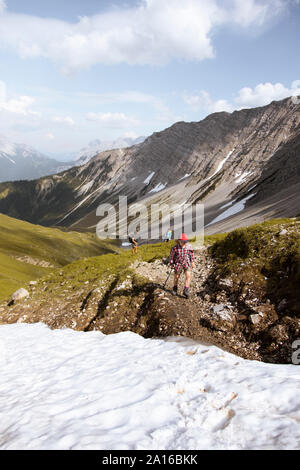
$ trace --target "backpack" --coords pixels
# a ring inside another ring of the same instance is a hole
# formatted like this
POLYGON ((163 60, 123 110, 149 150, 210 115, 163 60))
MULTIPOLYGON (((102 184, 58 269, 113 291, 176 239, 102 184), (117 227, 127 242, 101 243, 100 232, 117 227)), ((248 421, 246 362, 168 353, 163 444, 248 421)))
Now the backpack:
POLYGON ((133 242, 132 237, 129 236, 128 239, 131 244, 133 242))

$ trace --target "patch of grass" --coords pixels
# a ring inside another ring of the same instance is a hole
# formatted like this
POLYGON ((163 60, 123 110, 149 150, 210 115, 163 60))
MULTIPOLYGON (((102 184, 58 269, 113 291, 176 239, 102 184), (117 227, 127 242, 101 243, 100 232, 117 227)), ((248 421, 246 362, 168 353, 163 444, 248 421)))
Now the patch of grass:
POLYGON ((49 272, 49 268, 45 268, 32 265, 18 261, 10 257, 0 253, 0 264, 1 268, 0 277, 0 301, 7 297, 12 293, 23 285, 36 278, 43 276, 49 272))
POLYGON ((35 258, 47 261, 54 265, 61 266, 72 262, 81 257, 91 256, 114 251, 112 247, 109 243, 98 240, 94 234, 88 233, 64 232, 58 229, 48 228, 22 221, 0 214, 0 252, 13 256, 19 256, 26 255, 35 258))
POLYGON ((149 245, 144 245, 140 247, 139 246, 138 256, 142 261, 151 262, 157 260, 155 259, 160 259, 168 257, 170 253, 171 248, 175 245, 176 242, 172 241, 168 243, 161 243, 149 245))
POLYGON ((129 266, 137 260, 148 262, 163 258, 168 256, 173 243, 160 243, 158 244, 140 246, 137 255, 132 253, 131 250, 122 250, 118 253, 110 253, 99 256, 80 259, 59 269, 53 270, 39 280, 38 281, 35 297, 42 299, 42 297, 45 301, 55 295, 56 297, 63 296, 65 291, 74 292, 78 291, 87 284, 91 288, 95 287, 99 282, 109 285, 113 279, 118 278, 118 282, 122 282, 128 276, 135 280, 135 284, 144 283, 146 281, 135 274, 129 266))
POLYGON ((35 225, 0 214, 0 300, 8 296, 15 290, 27 282, 39 278, 54 269, 41 267, 41 264, 49 264, 53 267, 61 267, 71 263, 80 258, 93 256, 115 251, 113 245, 108 242, 98 240, 94 234, 88 233, 64 232, 58 229, 53 229, 35 225))
POLYGON ((206 235, 204 237, 204 242, 205 246, 210 245, 212 245, 216 243, 217 242, 224 240, 227 235, 227 233, 218 233, 220 234, 206 235))

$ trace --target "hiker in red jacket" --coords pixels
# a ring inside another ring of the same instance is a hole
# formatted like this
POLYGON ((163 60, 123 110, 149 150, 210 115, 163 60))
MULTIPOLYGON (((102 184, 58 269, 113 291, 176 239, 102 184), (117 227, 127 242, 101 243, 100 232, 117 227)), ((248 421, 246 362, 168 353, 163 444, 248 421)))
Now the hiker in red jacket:
POLYGON ((191 268, 195 268, 194 255, 192 246, 189 242, 187 235, 184 232, 178 240, 178 244, 171 249, 169 260, 169 264, 173 267, 174 271, 174 286, 172 292, 173 295, 176 295, 178 291, 178 283, 181 272, 184 271, 185 275, 185 285, 183 294, 186 298, 190 298, 190 292, 189 290, 191 278, 191 268))

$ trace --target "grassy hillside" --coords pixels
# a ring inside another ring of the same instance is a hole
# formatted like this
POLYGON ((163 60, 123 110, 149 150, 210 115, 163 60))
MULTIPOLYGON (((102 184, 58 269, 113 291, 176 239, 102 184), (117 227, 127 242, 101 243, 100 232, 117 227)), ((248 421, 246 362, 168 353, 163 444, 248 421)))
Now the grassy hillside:
POLYGON ((66 232, 56 229, 47 228, 35 225, 25 222, 0 214, 0 299, 6 297, 23 284, 47 274, 55 268, 61 267, 73 262, 80 258, 94 256, 115 251, 112 246, 105 242, 98 240, 94 234, 86 233, 66 232))

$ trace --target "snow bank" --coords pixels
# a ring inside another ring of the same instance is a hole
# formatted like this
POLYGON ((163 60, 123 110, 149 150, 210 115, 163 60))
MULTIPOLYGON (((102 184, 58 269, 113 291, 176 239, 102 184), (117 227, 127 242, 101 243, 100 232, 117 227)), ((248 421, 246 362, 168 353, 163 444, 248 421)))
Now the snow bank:
POLYGON ((28 324, 0 325, 0 449, 7 449, 177 449, 287 449, 298 448, 300 440, 300 420, 299 369, 292 365, 274 365, 244 360, 212 346, 206 346, 181 338, 166 341, 146 339, 129 332, 106 336, 99 332, 82 333, 67 329, 52 331, 42 324, 28 324))
POLYGON ((147 184, 148 185, 153 177, 155 173, 156 172, 154 172, 150 173, 150 175, 144 180, 144 184, 147 184))
POLYGON ((191 174, 185 174, 183 177, 178 180, 178 181, 182 181, 182 180, 191 176, 191 174))
POLYGON ((218 172, 219 173, 227 161, 233 153, 235 150, 234 148, 233 150, 229 152, 227 156, 220 162, 217 169, 211 177, 211 178, 215 176, 218 172))
POLYGON ((0 158, 5 158, 11 162, 12 163, 16 165, 16 162, 12 159, 9 157, 4 153, 5 154, 0 154, 0 158))
POLYGON ((243 173, 240 172, 236 173, 236 181, 235 179, 236 184, 240 184, 245 182, 248 177, 252 174, 254 173, 252 172, 247 172, 247 171, 243 173))
POLYGON ((0 136, 0 152, 2 152, 6 154, 6 156, 12 156, 10 157, 17 156, 16 146, 17 145, 13 144, 0 136))
MULTIPOLYGON (((209 224, 206 225, 209 226, 225 219, 231 216, 236 214, 244 209, 246 201, 254 196, 254 194, 252 194, 248 196, 237 202, 230 203, 229 208, 223 212, 209 223, 209 224)), ((224 208, 228 205, 224 205, 223 208, 224 208)))
POLYGON ((165 189, 166 185, 166 184, 159 183, 156 187, 149 191, 149 193, 153 192, 155 192, 153 193, 158 192, 162 190, 165 189))

